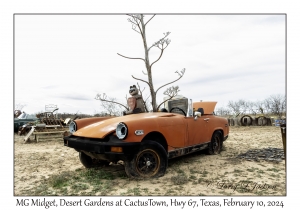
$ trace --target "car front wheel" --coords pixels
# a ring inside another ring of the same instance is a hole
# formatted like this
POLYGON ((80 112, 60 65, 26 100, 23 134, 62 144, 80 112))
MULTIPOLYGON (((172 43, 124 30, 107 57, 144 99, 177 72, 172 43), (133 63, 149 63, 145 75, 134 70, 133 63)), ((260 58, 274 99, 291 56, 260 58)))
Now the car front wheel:
POLYGON ((150 178, 151 177, 159 177, 164 175, 167 167, 168 161, 167 154, 164 148, 159 143, 152 141, 147 141, 143 143, 142 144, 138 153, 134 155, 132 159, 125 161, 124 160, 126 174, 130 177, 150 178))
POLYGON ((210 143, 209 144, 208 149, 208 153, 211 155, 219 154, 222 148, 222 142, 223 144, 222 136, 221 132, 217 131, 215 132, 214 132, 210 143))

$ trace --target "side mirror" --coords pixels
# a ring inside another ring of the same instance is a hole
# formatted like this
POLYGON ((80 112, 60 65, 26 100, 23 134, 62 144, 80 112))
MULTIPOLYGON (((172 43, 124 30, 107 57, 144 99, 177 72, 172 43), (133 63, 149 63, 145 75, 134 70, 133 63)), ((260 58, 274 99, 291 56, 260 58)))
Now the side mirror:
POLYGON ((197 120, 198 117, 201 117, 202 113, 201 115, 201 112, 196 111, 194 114, 195 116, 194 120, 197 120))

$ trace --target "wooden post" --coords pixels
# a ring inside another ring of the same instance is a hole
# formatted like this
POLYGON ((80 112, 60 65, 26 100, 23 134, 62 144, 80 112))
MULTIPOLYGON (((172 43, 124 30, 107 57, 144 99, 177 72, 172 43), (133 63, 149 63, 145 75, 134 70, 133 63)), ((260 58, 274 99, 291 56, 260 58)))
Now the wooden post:
POLYGON ((286 133, 287 129, 286 128, 286 124, 281 124, 280 127, 281 128, 282 140, 284 149, 285 161, 285 171, 286 169, 286 133))
POLYGON ((24 143, 26 143, 28 139, 31 139, 29 138, 35 130, 35 126, 32 126, 31 129, 27 134, 24 139, 24 143))

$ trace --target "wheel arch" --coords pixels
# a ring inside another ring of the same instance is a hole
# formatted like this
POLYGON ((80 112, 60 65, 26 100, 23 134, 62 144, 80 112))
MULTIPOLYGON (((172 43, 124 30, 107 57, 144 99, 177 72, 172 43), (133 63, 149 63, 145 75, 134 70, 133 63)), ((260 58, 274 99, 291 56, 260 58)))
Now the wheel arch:
POLYGON ((142 143, 149 140, 156 142, 162 145, 166 152, 168 151, 168 146, 167 142, 165 138, 162 133, 155 131, 153 131, 149 133, 143 138, 142 143))
POLYGON ((220 132, 221 133, 222 141, 224 141, 224 132, 222 128, 217 128, 217 130, 216 128, 212 134, 213 137, 214 133, 220 132))

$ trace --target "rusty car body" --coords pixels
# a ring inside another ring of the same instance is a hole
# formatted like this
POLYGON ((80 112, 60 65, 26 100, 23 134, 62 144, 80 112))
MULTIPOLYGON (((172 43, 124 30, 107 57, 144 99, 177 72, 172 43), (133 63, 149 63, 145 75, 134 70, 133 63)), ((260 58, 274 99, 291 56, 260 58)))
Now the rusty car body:
POLYGON ((73 148, 79 152, 79 158, 82 164, 88 168, 122 160, 124 163, 126 174, 130 177, 158 177, 164 175, 168 164, 168 159, 184 155, 201 150, 206 149, 209 154, 216 154, 220 153, 223 143, 228 138, 229 132, 229 128, 227 119, 216 116, 213 113, 215 106, 217 102, 195 102, 193 106, 192 116, 187 116, 176 113, 164 112, 142 113, 110 118, 106 118, 102 117, 81 119, 71 122, 69 129, 71 133, 64 137, 64 146, 73 148))

